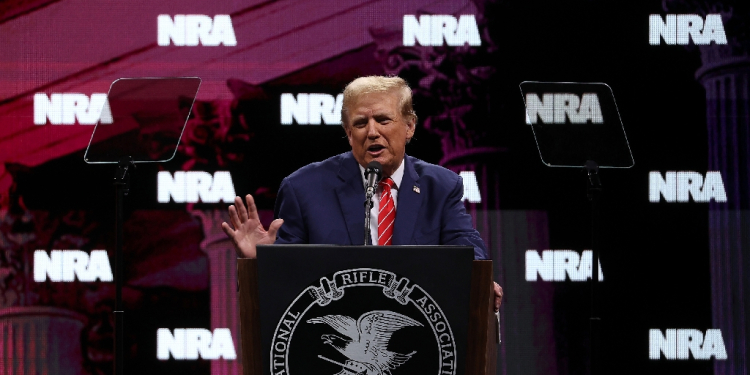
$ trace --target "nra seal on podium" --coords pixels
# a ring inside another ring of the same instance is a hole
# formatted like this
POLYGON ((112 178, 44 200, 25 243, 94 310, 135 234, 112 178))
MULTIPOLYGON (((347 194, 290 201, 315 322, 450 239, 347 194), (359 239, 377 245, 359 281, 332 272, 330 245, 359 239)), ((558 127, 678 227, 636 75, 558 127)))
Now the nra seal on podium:
POLYGON ((449 322, 439 306, 423 288, 389 271, 370 268, 357 268, 339 271, 321 279, 319 284, 311 285, 302 291, 286 310, 277 325, 271 342, 270 363, 271 374, 298 375, 345 375, 456 374, 456 344, 449 322))

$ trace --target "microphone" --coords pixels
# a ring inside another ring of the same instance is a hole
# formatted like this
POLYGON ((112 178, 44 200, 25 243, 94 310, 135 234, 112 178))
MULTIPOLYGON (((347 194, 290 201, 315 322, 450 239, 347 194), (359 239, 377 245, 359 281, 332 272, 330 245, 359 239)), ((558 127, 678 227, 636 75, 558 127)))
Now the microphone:
POLYGON ((374 194, 375 186, 381 178, 382 174, 382 165, 377 161, 371 161, 365 170, 364 174, 367 181, 366 190, 367 196, 371 198, 374 194))
POLYGON ((371 243, 370 216, 370 212, 373 206, 372 198, 374 194, 375 186, 381 178, 382 174, 382 164, 376 161, 371 161, 365 170, 365 174, 364 175, 367 181, 366 189, 365 212, 364 240, 364 244, 366 247, 370 241, 371 243))

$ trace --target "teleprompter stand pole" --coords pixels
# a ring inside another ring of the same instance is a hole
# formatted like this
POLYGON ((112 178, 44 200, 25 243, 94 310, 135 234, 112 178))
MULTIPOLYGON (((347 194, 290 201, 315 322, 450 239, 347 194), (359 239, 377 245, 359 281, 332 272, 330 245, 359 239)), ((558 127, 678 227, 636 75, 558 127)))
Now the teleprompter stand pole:
POLYGON ((587 197, 590 203, 591 217, 591 242, 592 256, 591 295, 590 339, 590 375, 600 375, 600 339, 601 319, 599 315, 598 297, 597 293, 599 277, 599 242, 600 220, 600 198, 602 191, 602 187, 599 175, 599 167, 597 163, 588 159, 585 164, 584 169, 587 174, 587 197))
POLYGON ((114 181, 116 193, 116 237, 115 260, 115 268, 114 277, 116 288, 114 315, 115 328, 114 341, 114 358, 113 362, 114 370, 113 375, 124 375, 124 313, 122 303, 122 289, 124 280, 123 265, 123 230, 124 222, 123 205, 124 197, 128 195, 130 178, 128 172, 131 167, 135 167, 132 157, 127 156, 120 159, 114 181))

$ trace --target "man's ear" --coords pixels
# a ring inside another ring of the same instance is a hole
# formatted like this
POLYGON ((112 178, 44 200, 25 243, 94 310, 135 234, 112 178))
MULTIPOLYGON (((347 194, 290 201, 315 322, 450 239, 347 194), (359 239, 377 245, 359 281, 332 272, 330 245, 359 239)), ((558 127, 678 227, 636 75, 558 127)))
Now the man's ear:
POLYGON ((407 143, 410 141, 413 136, 415 132, 416 121, 414 117, 410 117, 406 122, 407 129, 406 140, 407 138, 407 143))
POLYGON ((351 130, 346 124, 342 124, 342 126, 346 134, 350 147, 352 144, 352 139, 351 130))

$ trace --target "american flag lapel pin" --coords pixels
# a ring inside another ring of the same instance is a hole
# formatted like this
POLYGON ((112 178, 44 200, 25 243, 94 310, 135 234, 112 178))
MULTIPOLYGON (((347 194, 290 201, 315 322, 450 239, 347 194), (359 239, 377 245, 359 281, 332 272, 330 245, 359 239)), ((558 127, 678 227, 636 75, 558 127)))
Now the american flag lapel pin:
POLYGON ((420 189, 419 187, 415 185, 414 187, 413 185, 413 191, 418 194, 420 194, 420 189))

